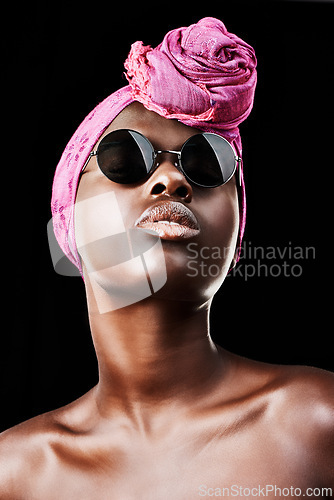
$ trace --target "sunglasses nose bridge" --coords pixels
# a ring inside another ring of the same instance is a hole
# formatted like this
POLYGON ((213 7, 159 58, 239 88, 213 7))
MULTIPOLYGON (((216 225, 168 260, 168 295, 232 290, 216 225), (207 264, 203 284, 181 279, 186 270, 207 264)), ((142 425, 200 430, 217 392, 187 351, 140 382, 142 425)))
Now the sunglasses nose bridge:
POLYGON ((180 166, 180 151, 160 150, 154 152, 155 164, 153 168, 152 175, 148 182, 150 193, 155 196, 161 194, 178 196, 182 198, 186 201, 191 201, 192 197, 192 187, 189 183, 188 179, 185 176, 180 166), (167 154, 170 156, 174 155, 174 162, 169 158, 162 159, 161 164, 157 161, 159 154, 167 154))
POLYGON ((176 155, 175 162, 174 160, 173 165, 179 169, 180 169, 180 165, 181 153, 180 151, 168 150, 156 150, 158 151, 154 151, 154 155, 155 167, 157 168, 160 164, 158 160, 158 156, 162 154, 167 154, 176 155))

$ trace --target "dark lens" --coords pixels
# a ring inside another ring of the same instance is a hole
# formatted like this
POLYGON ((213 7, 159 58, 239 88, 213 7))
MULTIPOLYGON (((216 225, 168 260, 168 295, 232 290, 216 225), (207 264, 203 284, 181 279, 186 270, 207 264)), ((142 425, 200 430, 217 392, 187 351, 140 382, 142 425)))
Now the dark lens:
POLYGON ((224 184, 230 179, 234 172, 235 168, 235 155, 233 150, 229 143, 222 137, 212 133, 203 133, 192 137, 183 145, 181 156, 182 168, 190 181, 201 186, 208 187, 215 187, 224 184))
POLYGON ((111 180, 116 183, 125 184, 135 183, 144 179, 152 166, 153 160, 153 150, 151 144, 144 136, 137 132, 130 130, 118 130, 112 132, 102 139, 98 147, 97 154, 97 159, 99 167, 104 174, 111 180))

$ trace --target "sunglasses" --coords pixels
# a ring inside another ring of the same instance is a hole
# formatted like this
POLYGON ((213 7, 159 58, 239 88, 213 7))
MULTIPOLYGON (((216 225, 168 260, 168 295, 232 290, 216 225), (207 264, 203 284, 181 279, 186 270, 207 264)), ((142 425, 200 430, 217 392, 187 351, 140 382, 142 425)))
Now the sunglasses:
POLYGON ((139 132, 126 129, 113 131, 104 137, 99 144, 97 150, 91 152, 82 170, 83 171, 92 156, 96 156, 98 165, 103 174, 111 181, 122 184, 131 184, 146 180, 159 166, 158 156, 163 153, 178 155, 174 165, 191 183, 201 187, 211 188, 223 185, 231 179, 239 164, 239 178, 241 158, 237 156, 233 148, 227 140, 215 133, 199 133, 189 138, 183 145, 180 151, 166 150, 155 150, 149 140, 139 132))

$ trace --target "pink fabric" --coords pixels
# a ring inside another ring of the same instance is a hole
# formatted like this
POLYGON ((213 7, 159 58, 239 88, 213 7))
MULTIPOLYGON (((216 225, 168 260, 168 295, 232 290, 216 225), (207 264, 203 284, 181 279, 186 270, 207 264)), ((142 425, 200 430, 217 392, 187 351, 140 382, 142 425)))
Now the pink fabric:
POLYGON ((133 90, 133 96, 148 108, 167 118, 175 118, 190 126, 197 127, 204 126, 206 131, 210 127, 213 132, 225 131, 233 131, 249 114, 252 108, 256 82, 256 58, 253 48, 235 35, 228 32, 222 22, 213 18, 205 18, 187 28, 180 28, 169 32, 159 46, 154 49, 139 42, 134 43, 125 65, 128 80, 133 90))
MULTIPOLYGON (((67 145, 56 169, 53 186, 51 206, 55 236, 62 250, 81 272, 81 266, 75 243, 73 215, 76 192, 82 168, 90 152, 101 135, 117 115, 133 101, 139 101, 148 109, 170 119, 176 119, 187 125, 206 131, 218 133, 227 139, 234 147, 238 155, 242 157, 242 148, 238 126, 249 114, 252 108, 256 83, 256 58, 253 48, 235 35, 228 32, 222 22, 213 18, 205 18, 190 26, 169 31, 159 46, 153 49, 139 41, 133 44, 125 65, 129 85, 115 92, 98 105, 83 121, 67 145)), ((246 206, 243 176, 241 171, 243 198, 240 213, 239 243, 241 244, 245 223, 246 206)))

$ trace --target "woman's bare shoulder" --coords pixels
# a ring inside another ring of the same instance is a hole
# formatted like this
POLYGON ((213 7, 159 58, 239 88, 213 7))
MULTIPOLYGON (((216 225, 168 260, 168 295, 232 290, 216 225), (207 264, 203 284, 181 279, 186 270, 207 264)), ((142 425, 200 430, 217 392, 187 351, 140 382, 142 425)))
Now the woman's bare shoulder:
POLYGON ((30 419, 11 428, 0 434, 0 499, 3 500, 13 498, 23 498, 23 494, 27 494, 28 485, 31 480, 44 460, 47 437, 53 427, 51 415, 45 414, 30 419))
POLYGON ((309 366, 291 365, 274 365, 271 371, 274 400, 275 407, 282 420, 284 414, 290 417, 294 414, 296 415, 296 422, 300 427, 300 422, 299 418, 303 417, 304 422, 304 426, 309 422, 313 429, 319 428, 326 429, 333 429, 334 423, 334 373, 322 369, 309 366))
POLYGON ((314 450, 318 441, 325 450, 330 443, 334 459, 334 373, 317 368, 302 366, 282 367, 282 392, 284 396, 281 407, 277 403, 277 413, 283 423, 288 415, 296 433, 308 440, 314 450))
POLYGON ((241 368, 244 379, 253 380, 253 391, 258 391, 259 395, 264 394, 268 396, 271 406, 274 408, 276 413, 281 415, 281 419, 285 420, 282 415, 290 416, 297 415, 299 419, 302 416, 314 426, 318 426, 325 429, 334 425, 334 373, 326 370, 309 366, 295 365, 283 365, 273 364, 250 360, 237 356, 237 362, 241 368))
POLYGON ((330 371, 310 366, 298 365, 286 365, 274 364, 250 359, 231 353, 227 353, 233 367, 237 379, 240 378, 241 382, 249 381, 248 385, 254 390, 266 389, 274 391, 283 391, 290 400, 302 401, 310 398, 314 401, 333 404, 334 392, 334 373, 330 371))
POLYGON ((43 474, 44 468, 50 465, 52 444, 69 434, 80 433, 82 429, 86 430, 91 423, 87 415, 87 409, 85 403, 89 398, 88 394, 63 407, 41 414, 14 426, 0 434, 0 500, 25 498, 30 485, 43 474))
POLYGON ((308 457, 309 462, 319 469, 319 473, 330 486, 334 487, 334 473, 332 465, 334 460, 334 373, 319 368, 295 365, 278 365, 249 360, 236 356, 236 363, 240 368, 243 381, 253 380, 253 390, 250 395, 255 394, 255 399, 264 403, 266 407, 265 416, 270 425, 271 431, 281 443, 285 442, 290 449, 300 450, 303 455, 308 457))
POLYGON ((334 488, 334 471, 333 467, 334 459, 334 374, 328 371, 311 367, 299 366, 282 369, 282 380, 283 378, 282 390, 278 392, 278 397, 273 406, 275 413, 275 420, 278 429, 283 438, 287 438, 287 443, 290 442, 291 449, 297 449, 298 446, 310 465, 322 481, 324 486, 334 488))

